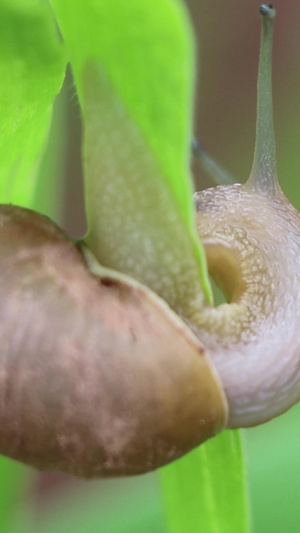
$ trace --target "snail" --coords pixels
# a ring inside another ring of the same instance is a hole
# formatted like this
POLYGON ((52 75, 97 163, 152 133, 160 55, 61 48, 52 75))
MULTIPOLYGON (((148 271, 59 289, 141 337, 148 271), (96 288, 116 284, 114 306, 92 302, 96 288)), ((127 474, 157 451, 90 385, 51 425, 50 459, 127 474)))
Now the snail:
POLYGON ((138 474, 158 468, 181 456, 226 428, 245 427, 262 423, 281 413, 300 399, 300 341, 297 324, 300 298, 298 289, 300 282, 300 216, 283 194, 277 182, 272 114, 271 79, 271 54, 274 7, 264 4, 259 8, 263 21, 259 71, 257 135, 253 167, 247 184, 222 185, 195 194, 198 232, 204 244, 209 272, 225 293, 229 302, 216 307, 205 303, 185 317, 145 285, 125 274, 102 266, 86 241, 74 242, 51 220, 31 210, 9 205, 0 206, 1 244, 0 248, 2 297, 0 303, 0 453, 43 470, 58 470, 86 478, 138 474))
POLYGON ((253 426, 267 421, 286 410, 300 400, 300 342, 298 323, 300 301, 297 288, 300 282, 299 260, 300 254, 300 216, 282 192, 277 179, 275 144, 272 110, 271 67, 272 32, 275 10, 270 4, 263 4, 260 8, 263 24, 258 83, 256 142, 253 166, 248 180, 245 185, 235 184, 227 186, 223 185, 195 194, 197 210, 197 228, 205 248, 209 272, 221 287, 230 303, 214 308, 204 309, 197 317, 197 333, 208 351, 220 377, 229 403, 228 427, 234 428, 253 426))

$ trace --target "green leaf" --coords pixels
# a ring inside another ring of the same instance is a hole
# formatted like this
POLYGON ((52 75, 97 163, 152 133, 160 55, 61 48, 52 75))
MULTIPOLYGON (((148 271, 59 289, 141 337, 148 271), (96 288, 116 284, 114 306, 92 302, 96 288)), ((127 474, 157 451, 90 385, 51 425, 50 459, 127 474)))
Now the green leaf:
POLYGON ((1 117, 0 136, 0 197, 2 202, 11 202, 27 206, 33 201, 36 182, 37 165, 46 140, 51 116, 51 104, 62 83, 65 67, 64 56, 49 6, 42 0, 1 0, 0 11, 0 113, 1 117))
POLYGON ((196 235, 192 199, 192 189, 189 168, 193 99, 193 39, 183 6, 174 0, 135 1, 107 0, 51 0, 68 50, 83 111, 85 130, 84 156, 85 160, 86 200, 89 230, 86 241, 102 265, 125 272, 146 284, 165 299, 173 308, 189 317, 211 296, 203 252, 196 235))
POLYGON ((202 445, 192 452, 176 462, 169 465, 161 470, 161 478, 165 502, 168 527, 168 533, 180 533, 185 532, 202 533, 246 533, 250 532, 247 502, 247 490, 243 452, 241 436, 239 431, 226 431, 202 445))
POLYGON ((253 532, 258 533, 280 533, 284 532, 293 533, 299 533, 300 527, 300 510, 299 506, 300 484, 300 453, 300 429, 299 425, 300 409, 300 402, 290 410, 266 424, 247 429, 246 433, 247 443, 247 455, 249 471, 249 480, 250 492, 253 514, 253 532))
MULTIPOLYGON (((24 494, 24 489, 28 484, 29 478, 27 468, 14 461, 0 455, 0 533, 19 533, 16 522, 16 515, 18 511, 18 505, 21 504, 24 494)), ((26 533, 27 530, 23 527, 22 532, 26 533)))
POLYGON ((36 522, 38 533, 132 533, 163 533, 163 514, 158 494, 156 476, 152 475, 116 480, 95 481, 90 483, 75 481, 69 493, 64 493, 58 497, 47 502, 36 522))

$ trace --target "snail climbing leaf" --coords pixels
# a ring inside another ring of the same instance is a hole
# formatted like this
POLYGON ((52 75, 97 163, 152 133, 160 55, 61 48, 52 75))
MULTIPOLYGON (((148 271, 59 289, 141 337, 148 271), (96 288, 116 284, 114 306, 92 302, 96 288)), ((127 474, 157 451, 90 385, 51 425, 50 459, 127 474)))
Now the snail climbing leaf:
MULTIPOLYGON (((168 462, 219 431, 227 424, 227 404, 217 376, 205 355, 201 344, 189 329, 163 301, 146 287, 120 273, 113 272, 99 265, 91 252, 73 242, 50 220, 32 211, 15 206, 2 204, 0 209, 1 227, 1 260, 0 281, 3 297, 1 301, 1 330, 2 348, 0 361, 2 385, 0 389, 1 422, 0 447, 2 453, 43 469, 58 469, 84 476, 131 474, 145 472, 168 462), (185 400, 177 393, 183 387, 185 400)), ((35 47, 31 55, 39 58, 39 48, 35 47)))
MULTIPOLYGON (((299 216, 283 195, 277 182, 272 120, 270 60, 273 7, 265 3, 260 9, 264 22, 259 76, 257 143, 252 172, 247 184, 218 187, 196 195, 198 230, 203 239, 210 272, 222 286, 229 302, 215 309, 210 303, 205 274, 201 286, 199 245, 196 239, 190 202, 178 196, 178 182, 171 180, 167 143, 164 157, 158 158, 151 128, 145 128, 144 116, 139 107, 118 84, 119 70, 103 58, 112 45, 105 37, 107 6, 100 13, 97 3, 86 2, 78 27, 87 31, 83 15, 87 8, 103 38, 99 51, 86 45, 89 33, 83 33, 83 46, 72 56, 74 30, 73 5, 53 0, 73 64, 86 124, 85 153, 89 231, 84 243, 74 244, 54 224, 35 213, 11 206, 1 206, 1 282, 7 296, 0 301, 1 326, 6 335, 1 358, 3 386, 0 391, 3 396, 1 419, 1 452, 41 468, 60 469, 80 476, 131 475, 157 468, 182 455, 225 427, 239 427, 261 423, 279 414, 299 399, 298 302, 291 289, 300 282, 296 261, 290 260, 299 256, 299 216), (6 406, 4 399, 6 387, 12 400, 6 406), (287 272, 288 284, 281 282, 287 272), (30 378, 35 387, 27 386, 30 378)), ((178 175, 182 177, 191 132, 187 121, 179 154, 178 175)), ((142 28, 140 6, 133 2, 132 9, 137 16, 133 28, 142 28)), ((119 1, 117 14, 127 28, 119 1)), ((159 115, 162 123, 170 116, 159 115)), ((179 4, 166 2, 170 9, 179 4)), ((161 81, 166 74, 160 69, 161 81)))

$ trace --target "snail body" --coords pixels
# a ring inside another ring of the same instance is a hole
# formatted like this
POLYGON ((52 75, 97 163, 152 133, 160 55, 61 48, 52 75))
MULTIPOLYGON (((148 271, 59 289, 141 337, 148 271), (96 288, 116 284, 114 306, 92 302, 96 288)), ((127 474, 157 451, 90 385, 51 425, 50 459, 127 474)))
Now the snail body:
POLYGON ((286 410, 300 400, 300 344, 299 321, 300 297, 300 215, 280 191, 272 195, 249 188, 245 185, 236 184, 206 190, 195 195, 198 231, 204 245, 210 273, 223 290, 229 302, 216 307, 209 307, 198 314, 197 332, 215 365, 224 387, 229 404, 229 428, 253 426, 266 421, 286 410), (227 204, 231 209, 223 209, 227 204))
POLYGON ((0 282, 2 293, 0 304, 0 453, 44 470, 59 470, 83 477, 131 475, 150 471, 178 458, 225 428, 245 427, 262 423, 284 411, 300 399, 300 339, 298 324, 300 304, 300 216, 283 194, 277 182, 271 96, 271 40, 274 9, 264 3, 260 10, 263 18, 263 27, 259 74, 257 137, 253 168, 247 184, 222 185, 196 194, 196 226, 205 248, 209 272, 225 293, 228 303, 215 307, 207 303, 192 309, 190 316, 182 316, 182 309, 173 309, 146 286, 121 273, 102 267, 83 241, 75 244, 50 220, 32 211, 9 205, 0 205, 0 282))
POLYGON ((248 181, 243 185, 237 184, 217 187, 196 194, 197 228, 205 248, 209 271, 226 295, 229 303, 214 307, 205 306, 194 319, 195 327, 219 374, 229 405, 228 427, 234 428, 253 426, 267 421, 285 411, 300 400, 300 343, 299 326, 300 296, 300 215, 283 193, 277 180, 276 150, 273 124, 271 67, 273 23, 275 9, 269 4, 262 4, 259 9, 263 20, 258 79, 256 141, 253 165, 248 181))

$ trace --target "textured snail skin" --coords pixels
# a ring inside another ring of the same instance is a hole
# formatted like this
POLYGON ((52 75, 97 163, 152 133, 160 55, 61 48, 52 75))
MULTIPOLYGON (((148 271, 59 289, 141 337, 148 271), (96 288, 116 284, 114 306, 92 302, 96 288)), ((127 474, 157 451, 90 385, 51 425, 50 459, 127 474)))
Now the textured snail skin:
POLYGON ((300 331, 299 327, 300 305, 300 215, 282 193, 276 181, 273 189, 261 191, 259 183, 252 187, 251 182, 245 185, 219 186, 195 194, 198 231, 205 248, 210 273, 223 290, 230 303, 215 308, 205 307, 195 319, 197 332, 213 361, 225 390, 229 405, 229 427, 235 428, 256 425, 273 418, 286 410, 300 400, 300 331))
POLYGON ((0 208, 1 245, 0 250, 0 453, 42 469, 59 470, 83 477, 126 475, 143 473, 163 465, 182 455, 222 429, 227 422, 227 404, 218 379, 196 337, 162 300, 145 288, 126 278, 105 276, 101 279, 90 273, 83 254, 50 220, 32 211, 3 204, 0 208))

